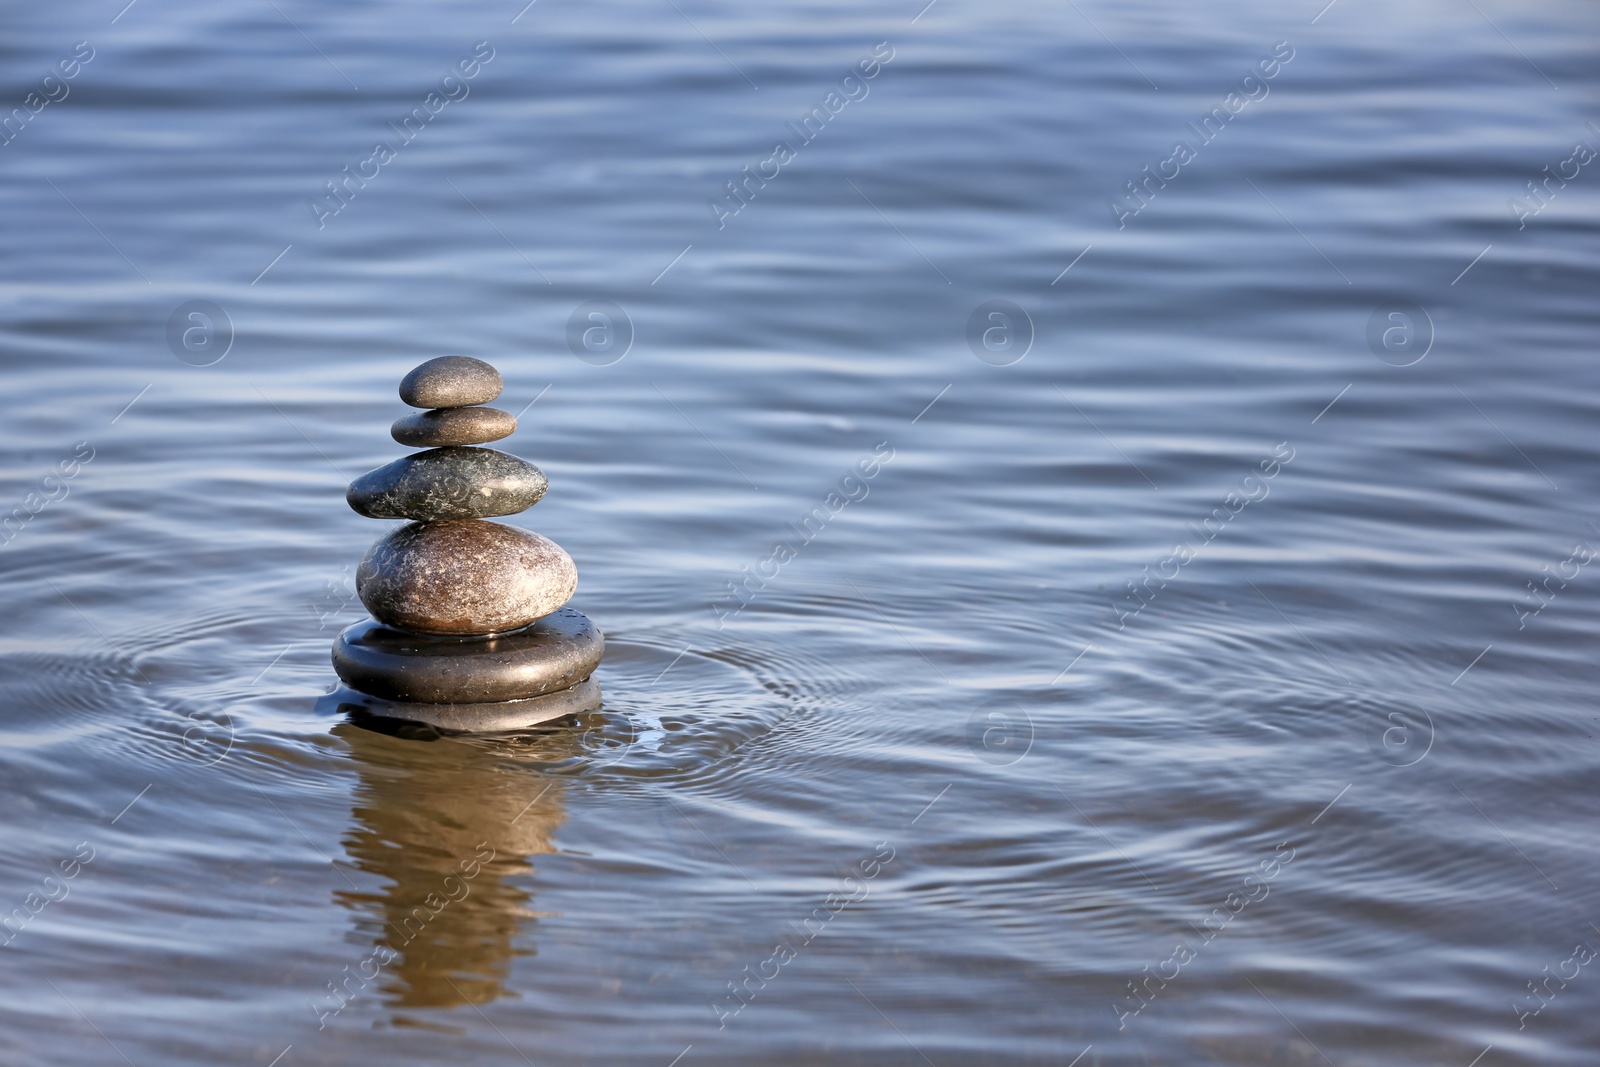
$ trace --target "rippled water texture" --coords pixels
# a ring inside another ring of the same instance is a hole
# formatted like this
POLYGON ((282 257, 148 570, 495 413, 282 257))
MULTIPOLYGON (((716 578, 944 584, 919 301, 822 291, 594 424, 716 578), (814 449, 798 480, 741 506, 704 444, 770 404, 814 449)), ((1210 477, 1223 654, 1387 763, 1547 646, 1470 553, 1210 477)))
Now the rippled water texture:
POLYGON ((1595 662, 1600 606, 1595 448, 1600 110, 1596 7, 1568 0, 972 3, 310 3, 103 0, 10 6, 0 38, 0 356, 4 361, 0 658, 0 1063, 43 1065, 577 1064, 1592 1065, 1600 1047, 1595 662), (468 739, 362 730, 332 702, 331 638, 361 616, 352 570, 389 524, 357 517, 342 500, 349 479, 403 454, 387 435, 404 371, 445 352, 496 362, 522 427, 503 444, 549 473, 547 498, 513 522, 553 538, 578 562, 577 606, 607 632, 603 711, 519 737, 468 739))

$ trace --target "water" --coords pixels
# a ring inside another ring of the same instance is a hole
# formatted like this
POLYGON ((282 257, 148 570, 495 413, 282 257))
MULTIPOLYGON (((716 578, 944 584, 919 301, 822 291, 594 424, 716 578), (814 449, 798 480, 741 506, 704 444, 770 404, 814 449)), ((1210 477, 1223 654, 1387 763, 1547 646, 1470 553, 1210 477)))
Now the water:
POLYGON ((4 107, 63 88, 0 149, 4 473, 6 617, 0 628, 1 757, 8 828, 0 858, 0 1062, 159 1064, 1071 1064, 1591 1064, 1600 1045, 1593 642, 1600 631, 1595 494, 1596 169, 1572 145, 1599 147, 1594 9, 1565 3, 1263 4, 712 4, 212 5, 121 1, 15 7, 2 42, 4 107), (361 615, 349 578, 381 526, 344 507, 346 481, 402 452, 386 436, 404 370, 451 351, 494 360, 523 426, 506 444, 550 473, 552 491, 522 522, 566 546, 582 575, 576 603, 608 632, 604 710, 574 725, 498 740, 392 738, 344 724, 328 706, 331 637, 361 615), (771 178, 712 208, 744 166, 771 178), (419 106, 438 111, 405 142, 392 127, 419 106), (343 167, 369 175, 311 209, 343 167))

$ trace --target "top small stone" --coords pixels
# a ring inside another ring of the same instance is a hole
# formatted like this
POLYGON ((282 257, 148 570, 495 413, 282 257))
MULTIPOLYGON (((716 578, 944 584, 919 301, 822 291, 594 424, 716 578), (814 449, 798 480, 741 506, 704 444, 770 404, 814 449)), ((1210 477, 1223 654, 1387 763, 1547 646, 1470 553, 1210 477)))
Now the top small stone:
POLYGON ((486 362, 468 356, 444 356, 426 361, 407 374, 398 387, 402 402, 414 407, 431 409, 463 407, 487 403, 499 396, 503 389, 503 380, 498 371, 486 362))

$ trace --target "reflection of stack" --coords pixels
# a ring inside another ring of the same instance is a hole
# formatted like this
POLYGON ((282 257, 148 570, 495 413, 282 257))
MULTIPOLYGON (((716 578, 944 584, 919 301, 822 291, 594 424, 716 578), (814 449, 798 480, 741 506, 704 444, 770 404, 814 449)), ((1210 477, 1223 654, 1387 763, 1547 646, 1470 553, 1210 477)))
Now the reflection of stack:
POLYGON ((603 637, 580 612, 563 608, 576 587, 576 567, 564 550, 543 536, 485 519, 519 513, 539 502, 549 484, 542 471, 520 458, 479 445, 508 436, 517 426, 513 415, 481 405, 500 395, 502 378, 490 364, 459 355, 428 360, 400 383, 401 400, 427 410, 396 421, 391 434, 402 444, 430 447, 363 475, 351 484, 347 497, 352 508, 366 517, 412 520, 373 545, 357 571, 357 593, 375 619, 348 627, 334 644, 335 671, 348 686, 372 697, 371 712, 461 730, 508 729, 599 707, 599 688, 589 677, 603 654, 603 637))
POLYGON ((553 852, 552 835, 562 820, 561 782, 524 774, 494 773, 493 755, 459 743, 417 745, 365 730, 339 726, 360 774, 353 807, 353 826, 343 843, 356 866, 383 881, 373 892, 338 891, 337 898, 359 914, 358 930, 375 946, 365 973, 382 972, 374 980, 386 1002, 396 1008, 450 1007, 464 1003, 484 1004, 503 997, 513 959, 534 949, 517 945, 518 932, 535 920, 530 894, 518 885, 531 870, 526 857, 553 852))

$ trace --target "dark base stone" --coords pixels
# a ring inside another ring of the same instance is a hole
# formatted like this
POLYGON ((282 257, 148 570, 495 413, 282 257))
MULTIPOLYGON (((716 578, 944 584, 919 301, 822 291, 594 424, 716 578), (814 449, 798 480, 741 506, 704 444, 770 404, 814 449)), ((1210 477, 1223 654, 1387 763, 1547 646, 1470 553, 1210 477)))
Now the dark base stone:
POLYGON ((336 673, 350 689, 405 706, 428 705, 458 706, 520 702, 570 690, 589 678, 604 654, 604 636, 581 612, 565 607, 520 630, 492 636, 452 637, 421 635, 395 630, 369 619, 346 628, 334 642, 332 657, 336 673))
POLYGON ((391 701, 343 688, 323 699, 319 706, 329 707, 347 715, 357 724, 392 733, 405 733, 408 724, 419 724, 447 733, 485 733, 511 731, 599 709, 602 703, 600 685, 592 679, 586 679, 575 686, 529 699, 487 703, 447 704, 391 701))

